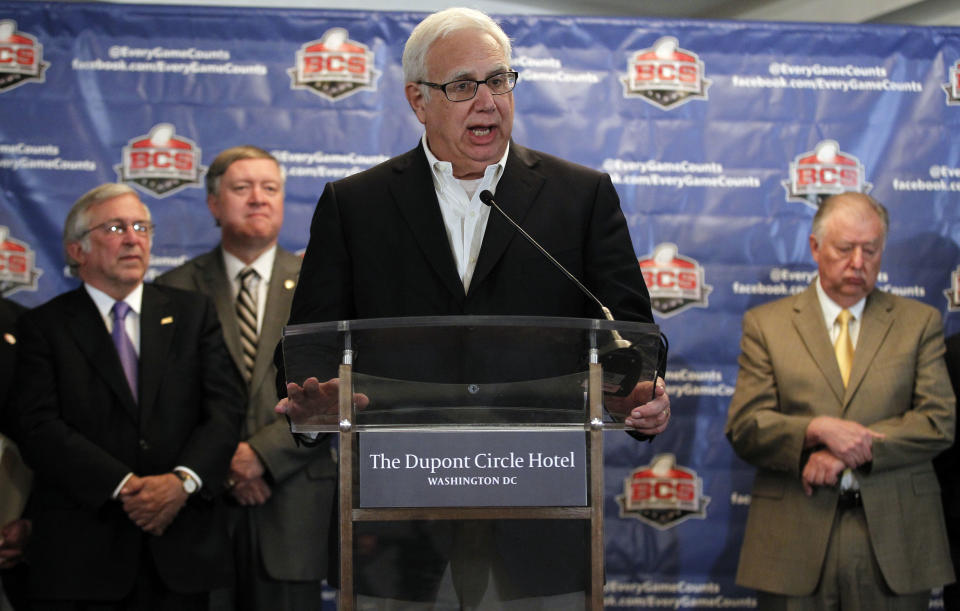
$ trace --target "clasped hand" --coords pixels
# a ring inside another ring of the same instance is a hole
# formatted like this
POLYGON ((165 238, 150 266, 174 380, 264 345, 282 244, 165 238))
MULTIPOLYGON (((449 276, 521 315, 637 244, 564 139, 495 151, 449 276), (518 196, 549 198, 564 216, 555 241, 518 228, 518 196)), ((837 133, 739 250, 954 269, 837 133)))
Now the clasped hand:
POLYGON ((264 477, 265 473, 264 465, 257 454, 247 442, 240 442, 231 460, 230 469, 227 482, 231 496, 240 504, 245 506, 260 505, 264 504, 271 496, 271 490, 264 477))
POLYGON ((172 473, 140 477, 132 475, 121 489, 119 498, 128 517, 140 528, 146 532, 158 536, 163 534, 185 503, 188 495, 183 489, 180 479, 172 473))
POLYGON ((872 447, 874 439, 883 439, 886 435, 872 431, 858 422, 823 416, 813 418, 807 427, 805 445, 811 447, 821 445, 826 447, 811 453, 802 472, 802 482, 805 494, 811 495, 815 486, 834 486, 838 484, 840 475, 846 468, 855 469, 873 460, 872 447))
POLYGON ((30 520, 24 519, 19 519, 9 522, 0 529, 0 569, 7 569, 16 566, 23 558, 23 553, 32 531, 32 524, 30 520))

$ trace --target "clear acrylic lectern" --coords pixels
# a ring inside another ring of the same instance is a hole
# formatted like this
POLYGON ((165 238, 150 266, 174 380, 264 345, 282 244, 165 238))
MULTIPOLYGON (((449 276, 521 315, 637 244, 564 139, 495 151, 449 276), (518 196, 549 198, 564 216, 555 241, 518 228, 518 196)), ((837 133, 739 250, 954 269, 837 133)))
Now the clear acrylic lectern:
POLYGON ((287 381, 301 384, 315 377, 329 396, 317 395, 310 416, 291 422, 296 433, 319 433, 337 447, 339 458, 339 609, 411 608, 444 610, 485 604, 493 608, 529 608, 535 599, 545 606, 602 609, 603 561, 603 430, 620 428, 638 394, 652 392, 662 352, 659 328, 652 324, 567 318, 468 316, 371 319, 290 326, 284 330, 283 349, 287 381))

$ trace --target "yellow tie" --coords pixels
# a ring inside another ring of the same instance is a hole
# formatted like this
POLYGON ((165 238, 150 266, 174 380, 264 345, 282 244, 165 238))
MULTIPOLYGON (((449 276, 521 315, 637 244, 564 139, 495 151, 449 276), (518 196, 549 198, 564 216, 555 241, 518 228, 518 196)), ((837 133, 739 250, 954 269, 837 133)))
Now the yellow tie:
POLYGON ((847 386, 851 370, 854 353, 854 348, 849 330, 849 323, 851 319, 851 314, 848 309, 843 309, 837 318, 840 324, 840 331, 834 346, 837 360, 841 374, 844 386, 847 386))

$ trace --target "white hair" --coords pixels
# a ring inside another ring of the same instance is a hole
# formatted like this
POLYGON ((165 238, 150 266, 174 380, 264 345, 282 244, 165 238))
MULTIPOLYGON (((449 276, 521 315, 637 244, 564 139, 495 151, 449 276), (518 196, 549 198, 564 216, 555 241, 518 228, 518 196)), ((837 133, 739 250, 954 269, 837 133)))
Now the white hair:
MULTIPOLYGON (((456 31, 467 29, 477 29, 492 36, 501 48, 508 65, 510 64, 512 50, 509 38, 494 20, 481 11, 460 7, 454 7, 431 14, 417 25, 406 42, 402 58, 403 73, 405 81, 415 83, 428 79, 426 57, 431 46, 438 40, 456 31)), ((429 88, 421 87, 425 97, 429 99, 429 88)))

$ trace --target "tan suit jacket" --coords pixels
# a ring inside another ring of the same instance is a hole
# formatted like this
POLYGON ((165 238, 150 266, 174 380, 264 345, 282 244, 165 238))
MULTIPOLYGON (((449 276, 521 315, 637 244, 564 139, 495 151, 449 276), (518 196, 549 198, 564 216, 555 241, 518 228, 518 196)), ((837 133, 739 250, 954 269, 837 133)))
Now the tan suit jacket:
POLYGON ((848 386, 845 390, 813 284, 802 293, 753 308, 744 315, 738 378, 725 431, 737 455, 758 468, 737 575, 738 585, 791 596, 810 595, 817 586, 837 507, 838 489, 820 486, 810 498, 804 495, 800 476, 805 459, 804 440, 807 424, 817 415, 853 420, 887 436, 873 441, 873 462, 857 470, 871 543, 887 585, 898 594, 923 591, 953 581, 938 486, 931 459, 950 444, 954 436, 955 402, 945 366, 943 332, 939 313, 930 306, 875 290, 867 298, 848 386))
MULTIPOLYGON (((329 452, 297 446, 286 420, 275 415, 274 408, 277 402, 276 377, 273 355, 288 317, 300 266, 300 258, 278 247, 270 282, 252 378, 250 383, 242 438, 250 444, 266 467, 272 491, 271 498, 263 505, 251 508, 264 568, 272 579, 294 581, 316 581, 326 576, 328 538, 335 483, 336 469, 329 452)), ((221 247, 211 250, 160 276, 156 282, 205 293, 212 298, 222 325, 225 343, 238 369, 242 367, 242 352, 239 328, 235 312, 235 300, 224 264, 221 247)))

